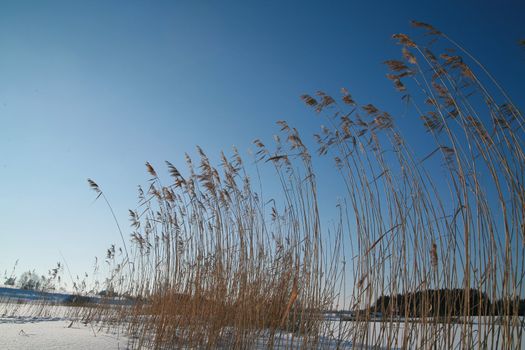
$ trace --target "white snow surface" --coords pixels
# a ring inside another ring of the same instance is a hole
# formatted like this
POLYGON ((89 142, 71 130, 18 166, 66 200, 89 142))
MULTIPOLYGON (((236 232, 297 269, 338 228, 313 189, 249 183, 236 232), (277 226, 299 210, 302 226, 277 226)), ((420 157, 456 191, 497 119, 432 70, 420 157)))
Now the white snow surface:
POLYGON ((122 350, 127 349, 128 339, 120 334, 108 332, 95 325, 83 323, 70 317, 71 309, 63 306, 49 306, 43 308, 42 305, 32 303, 22 304, 0 302, 0 350, 22 350, 39 349, 68 350, 73 349, 122 350))
POLYGON ((100 350, 127 349, 127 340, 117 334, 109 334, 95 328, 88 324, 84 324, 63 319, 56 318, 8 317, 0 317, 0 348, 4 350, 37 349, 54 349, 58 350, 67 349, 96 349, 100 350))
MULTIPOLYGON (((0 350, 36 349, 41 350, 47 349, 62 350, 76 349, 119 350, 129 349, 132 343, 124 334, 118 334, 116 330, 109 331, 95 324, 83 323, 79 318, 75 318, 74 307, 48 305, 44 307, 38 304, 30 303, 23 304, 11 303, 4 303, 0 302, 0 350)), ((408 324, 408 330, 402 322, 389 324, 378 322, 371 322, 359 325, 352 322, 341 322, 332 316, 324 323, 326 330, 325 334, 330 336, 320 337, 317 347, 321 349, 400 349, 404 332, 424 332, 420 325, 408 324), (342 335, 348 327, 368 328, 368 339, 349 339, 348 335, 342 335), (399 331, 392 341, 388 342, 377 339, 391 327, 399 331), (377 344, 373 348, 369 344, 377 344)), ((286 333, 280 333, 273 339, 273 350, 301 348, 303 338, 286 333)), ((525 331, 512 335, 515 343, 511 348, 525 350, 525 331)), ((263 333, 260 338, 253 344, 253 349, 264 349, 268 347, 269 337, 263 333)), ((451 325, 458 331, 454 333, 451 349, 462 349, 459 333, 460 325, 451 325)), ((476 319, 473 327, 474 335, 481 335, 486 324, 483 319, 476 319)), ((490 335, 484 339, 489 348, 498 347, 490 335)), ((417 344, 412 343, 408 347, 428 348, 423 344, 417 344)), ((430 329, 425 332, 439 332, 439 329, 430 329)), ((525 319, 520 319, 523 325, 525 325, 525 319)))

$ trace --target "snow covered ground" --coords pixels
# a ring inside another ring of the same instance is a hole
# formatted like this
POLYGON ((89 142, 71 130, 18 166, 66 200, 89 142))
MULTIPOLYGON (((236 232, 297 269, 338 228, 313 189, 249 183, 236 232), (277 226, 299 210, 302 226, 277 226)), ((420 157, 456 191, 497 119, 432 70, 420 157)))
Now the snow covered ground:
POLYGON ((74 349, 87 349, 113 350, 127 349, 128 339, 116 333, 110 333, 93 325, 83 323, 73 317, 74 311, 71 307, 55 305, 44 305, 37 303, 20 303, 0 302, 0 350, 51 349, 59 350, 74 349))
POLYGON ((127 349, 127 339, 117 334, 109 334, 103 331, 97 329, 88 324, 84 324, 59 318, 34 317, 0 317, 0 348, 4 350, 37 349, 54 349, 58 350, 73 349, 97 349, 102 350, 127 349))
MULTIPOLYGON (((63 350, 70 349, 90 349, 113 350, 128 349, 131 343, 127 337, 114 330, 110 332, 106 329, 90 323, 84 323, 74 316, 76 310, 70 306, 48 305, 44 307, 36 303, 0 303, 0 350, 43 349, 63 350)), ((320 338, 316 348, 323 349, 398 349, 402 347, 403 335, 407 332, 412 336, 416 333, 418 339, 436 339, 440 337, 441 327, 447 327, 447 325, 437 326, 425 330, 417 323, 393 322, 395 323, 371 322, 367 324, 350 322, 341 322, 333 317, 324 322, 326 336, 320 338), (352 337, 351 334, 367 334, 367 338, 352 337), (389 332, 396 335, 392 337, 387 336, 389 332), (369 347, 374 343, 382 346, 369 347)), ((491 336, 500 333, 499 326, 491 326, 496 327, 494 332, 487 332, 483 327, 489 327, 485 320, 478 320, 473 317, 472 334, 474 338, 479 336, 486 341, 487 348, 498 348, 501 343, 491 342, 491 336)), ((273 340, 274 350, 301 348, 303 338, 286 333, 278 334, 273 340)), ((448 347, 461 350, 460 325, 448 325, 454 328, 453 340, 448 347)), ((266 349, 270 341, 268 336, 263 333, 253 345, 253 349, 266 349)), ((515 342, 512 348, 525 350, 525 341, 523 332, 512 335, 515 342), (523 340, 520 345, 518 340, 520 336, 523 340)), ((417 347, 429 348, 418 341, 417 347)), ((413 348, 416 344, 410 343, 409 348, 413 348)), ((437 348, 444 348, 442 343, 437 348)))

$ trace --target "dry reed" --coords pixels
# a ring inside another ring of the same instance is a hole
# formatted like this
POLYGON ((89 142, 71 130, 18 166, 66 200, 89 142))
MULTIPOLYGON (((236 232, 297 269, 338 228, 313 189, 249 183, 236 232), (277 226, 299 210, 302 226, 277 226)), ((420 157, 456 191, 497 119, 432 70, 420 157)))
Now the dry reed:
MULTIPOLYGON (((467 51, 431 25, 414 21, 413 25, 424 32, 424 44, 403 33, 392 36, 401 45, 401 58, 384 62, 390 71, 387 77, 417 115, 427 133, 428 144, 411 148, 393 116, 371 104, 359 105, 345 88, 339 100, 323 92, 302 96, 303 101, 329 122, 316 137, 319 155, 332 157, 347 192, 346 202, 340 204, 340 224, 332 235, 321 228, 316 181, 311 156, 296 130, 283 121, 279 122, 285 140, 278 139, 274 150, 255 140, 257 164, 274 166, 283 197, 269 201, 256 192, 237 150, 230 159, 223 154, 217 169, 199 147, 198 165, 187 155, 185 175, 171 163, 166 164, 172 180, 164 184, 151 164, 145 163, 151 179, 145 189, 139 188, 139 207, 131 212, 131 245, 120 263, 115 262, 115 248, 107 253, 115 268, 106 286, 135 300, 133 305, 86 308, 84 318, 126 328, 135 348, 253 348, 263 340, 270 349, 287 334, 285 347, 320 348, 327 337, 338 338, 337 347, 369 345, 390 348, 520 348, 523 324, 518 314, 519 301, 523 296, 525 220, 523 116, 491 75, 467 51), (323 320, 323 314, 335 307, 352 310, 351 321, 335 325, 323 320)), ((89 185, 103 196, 96 182, 89 185)))

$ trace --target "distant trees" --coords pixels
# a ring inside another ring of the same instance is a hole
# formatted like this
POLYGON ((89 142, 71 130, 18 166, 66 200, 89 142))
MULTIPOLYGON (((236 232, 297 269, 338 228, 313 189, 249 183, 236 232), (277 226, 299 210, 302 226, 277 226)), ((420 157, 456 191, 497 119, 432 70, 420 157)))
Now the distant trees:
POLYGON ((16 281, 16 277, 14 277, 10 276, 12 277, 7 277, 4 282, 4 285, 9 286, 15 286, 16 281))
POLYGON ((39 276, 33 271, 26 271, 19 277, 17 286, 21 289, 30 290, 40 290, 41 282, 40 276, 39 276))
POLYGON ((514 315, 525 316, 525 299, 521 299, 517 298, 513 300, 508 298, 504 299, 500 299, 494 303, 495 315, 514 315))
POLYGON ((467 291, 463 289, 440 289, 436 290, 427 290, 410 293, 393 295, 392 296, 386 295, 378 298, 372 310, 387 315, 397 315, 413 317, 427 316, 428 317, 437 317, 475 315, 525 315, 525 299, 505 300, 498 300, 492 303, 489 297, 484 293, 476 289, 469 289, 468 308, 466 301, 467 291))
POLYGON ((6 286, 15 286, 16 281, 15 272, 16 268, 18 264, 18 260, 17 260, 14 265, 10 274, 8 276, 7 270, 5 271, 3 276, 4 282, 3 284, 6 286))
POLYGON ((21 289, 28 290, 45 291, 54 290, 55 288, 54 284, 51 278, 46 278, 44 275, 40 276, 33 271, 27 271, 22 273, 18 279, 16 286, 21 289))

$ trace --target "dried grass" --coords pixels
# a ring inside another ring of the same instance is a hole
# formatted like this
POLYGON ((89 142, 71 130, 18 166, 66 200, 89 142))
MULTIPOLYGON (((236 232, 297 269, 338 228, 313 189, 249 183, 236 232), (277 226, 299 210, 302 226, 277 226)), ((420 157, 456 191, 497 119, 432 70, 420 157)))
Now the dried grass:
MULTIPOLYGON (((322 228, 311 156, 296 130, 280 120, 283 141, 279 137, 273 151, 259 140, 255 140, 257 166, 273 166, 282 189, 282 202, 268 201, 256 192, 237 150, 216 169, 200 147, 197 166, 188 155, 184 173, 168 162, 169 183, 164 184, 151 164, 145 163, 151 178, 146 189, 139 188, 139 208, 130 212, 132 245, 121 262, 117 263, 108 284, 117 292, 134 297, 134 306, 86 308, 84 317, 107 324, 119 324, 135 337, 135 348, 250 348, 263 337, 270 349, 281 332, 292 332, 288 347, 318 348, 321 339, 336 332, 322 321, 323 313, 333 308, 353 310, 356 317, 336 330, 340 340, 389 348, 520 348, 523 327, 518 314, 518 300, 524 296, 525 158, 523 149, 524 117, 491 75, 466 50, 429 24, 413 21, 413 25, 424 32, 424 45, 404 33, 393 36, 401 47, 401 58, 385 61, 394 85, 422 122, 421 131, 428 134, 428 144, 410 147, 394 117, 372 104, 359 105, 345 88, 340 101, 323 92, 300 96, 305 103, 329 122, 316 137, 319 155, 332 157, 345 185, 347 200, 340 204, 340 224, 332 234, 322 228), (396 296, 399 303, 384 305, 376 302, 380 296, 396 296), (369 328, 375 310, 383 315, 379 328, 369 328), (485 317, 486 327, 474 329, 474 317, 485 317)), ((90 186, 103 196, 97 184, 90 180, 90 186)))

